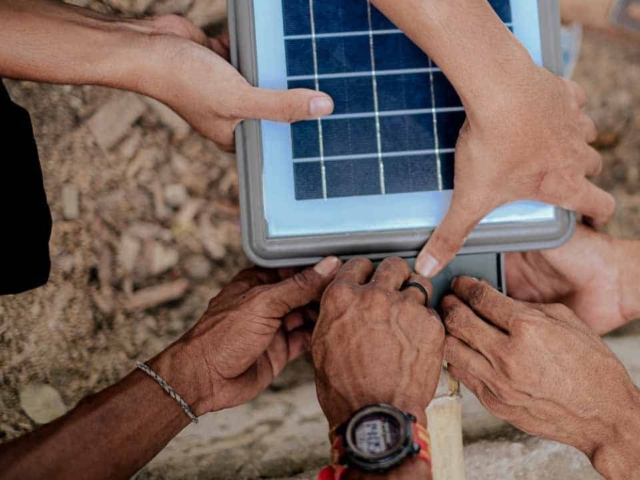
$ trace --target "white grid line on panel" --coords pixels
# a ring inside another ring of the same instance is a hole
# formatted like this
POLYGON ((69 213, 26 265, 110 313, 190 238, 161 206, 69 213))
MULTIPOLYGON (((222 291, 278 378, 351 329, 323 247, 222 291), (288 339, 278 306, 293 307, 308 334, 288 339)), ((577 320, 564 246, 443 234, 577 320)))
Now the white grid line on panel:
POLYGON ((383 195, 386 193, 385 179, 384 164, 382 154, 382 143, 378 93, 376 73, 376 67, 374 45, 373 25, 372 20, 372 7, 369 0, 365 0, 367 3, 367 8, 369 27, 370 31, 369 32, 370 53, 372 69, 372 80, 374 107, 374 111, 378 157, 380 181, 380 190, 383 195))
MULTIPOLYGON (((316 39, 331 38, 354 37, 356 36, 377 35, 404 34, 400 29, 385 29, 383 30, 359 31, 338 32, 328 33, 304 34, 288 35, 283 38, 286 40, 305 40, 314 38, 316 39)), ((509 22, 504 24, 509 28, 513 26, 513 23, 509 22)))
MULTIPOLYGON (((427 149, 423 150, 413 150, 393 152, 382 152, 382 158, 391 158, 407 156, 432 155, 436 155, 436 150, 432 149, 427 149)), ((378 158, 378 154, 374 153, 375 154, 352 154, 348 155, 326 156, 322 157, 323 162, 349 160, 356 160, 378 158)), ((294 159, 294 163, 309 163, 321 161, 321 157, 306 157, 304 158, 298 158, 294 159)), ((446 154, 455 152, 454 148, 438 149, 439 154, 446 154)))
MULTIPOLYGON (((332 33, 316 34, 315 39, 335 38, 352 37, 363 36, 367 36, 371 34, 376 35, 381 35, 402 34, 403 32, 398 29, 388 29, 384 30, 379 30, 371 32, 367 31, 363 31, 341 32, 332 33)), ((311 38, 311 34, 299 34, 297 35, 292 35, 284 36, 285 40, 306 40, 311 38)))
MULTIPOLYGON (((442 167, 441 158, 441 154, 438 135, 437 113, 436 104, 435 85, 434 80, 434 76, 432 72, 430 72, 431 95, 432 105, 433 118, 434 140, 436 160, 437 167, 438 183, 438 187, 441 192, 443 189, 442 167)), ((432 58, 429 58, 429 65, 433 66, 432 58)))
MULTIPOLYGON (((315 80, 316 78, 320 80, 329 79, 336 79, 373 76, 374 72, 371 71, 364 71, 360 72, 336 73, 328 74, 300 75, 288 76, 287 81, 315 80)), ((408 74, 430 73, 441 72, 440 68, 433 67, 429 68, 418 68, 408 69, 386 70, 379 70, 374 73, 378 76, 403 75, 408 74)))
MULTIPOLYGON (((315 87, 316 91, 320 91, 319 78, 318 74, 319 72, 317 46, 315 33, 316 29, 314 10, 314 0, 309 0, 311 28, 312 49, 313 53, 315 87)), ((324 161, 324 142, 322 120, 318 119, 319 150, 320 156, 321 177, 323 198, 327 200, 327 186, 326 169, 324 161)))
POLYGON ((377 116, 380 117, 409 116, 416 115, 440 113, 460 112, 464 111, 464 107, 439 107, 441 108, 414 109, 398 110, 390 111, 366 112, 347 114, 334 114, 325 118, 326 121, 334 120, 351 119, 369 118, 377 116))

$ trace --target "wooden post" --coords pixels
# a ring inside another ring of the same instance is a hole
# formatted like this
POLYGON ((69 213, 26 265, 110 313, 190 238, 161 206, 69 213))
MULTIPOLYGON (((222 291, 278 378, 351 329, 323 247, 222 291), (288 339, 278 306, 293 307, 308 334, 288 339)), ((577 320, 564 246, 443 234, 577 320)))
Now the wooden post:
POLYGON ((435 398, 427 409, 428 423, 428 429, 431 437, 433 465, 433 480, 466 480, 465 472, 462 427, 462 406, 459 382, 449 375, 447 371, 443 369, 435 398))

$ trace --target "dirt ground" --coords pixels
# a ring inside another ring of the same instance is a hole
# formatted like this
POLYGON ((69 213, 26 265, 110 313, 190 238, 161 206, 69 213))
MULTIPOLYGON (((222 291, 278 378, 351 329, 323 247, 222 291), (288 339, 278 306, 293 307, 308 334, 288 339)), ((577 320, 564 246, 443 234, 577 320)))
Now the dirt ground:
MULTIPOLYGON (((51 385, 60 395, 65 408, 70 408, 83 397, 116 382, 132 369, 136 361, 151 357, 193 325, 210 299, 231 276, 248 263, 240 248, 238 185, 234 156, 223 153, 160 106, 121 92, 94 87, 55 86, 13 81, 6 83, 13 98, 31 112, 55 226, 51 242, 52 276, 48 286, 20 296, 0 298, 0 443, 34 429, 38 424, 24 411, 20 396, 27 386, 51 385), (118 118, 119 135, 109 133, 109 118, 118 118)), ((611 41, 597 34, 587 34, 576 77, 590 92, 589 111, 602 129, 598 143, 605 157, 605 170, 598 181, 616 196, 621 206, 608 232, 627 238, 640 238, 640 49, 635 45, 611 41)), ((92 2, 90 6, 131 12, 176 10, 193 13, 194 2, 177 0, 113 1, 109 4, 92 2)), ((288 370, 269 392, 270 396, 309 384, 313 376, 304 360, 288 370)), ((216 29, 219 16, 201 19, 200 23, 216 29)), ((181 461, 179 455, 171 460, 178 467, 181 461)))

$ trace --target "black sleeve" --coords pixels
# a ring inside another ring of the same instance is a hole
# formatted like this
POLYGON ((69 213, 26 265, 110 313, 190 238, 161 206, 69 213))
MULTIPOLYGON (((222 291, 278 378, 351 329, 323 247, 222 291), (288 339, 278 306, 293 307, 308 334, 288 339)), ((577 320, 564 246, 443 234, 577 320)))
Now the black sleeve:
POLYGON ((12 102, 0 80, 0 295, 15 294, 42 286, 48 281, 51 265, 49 253, 49 241, 51 233, 52 221, 45 193, 42 174, 29 113, 12 102))

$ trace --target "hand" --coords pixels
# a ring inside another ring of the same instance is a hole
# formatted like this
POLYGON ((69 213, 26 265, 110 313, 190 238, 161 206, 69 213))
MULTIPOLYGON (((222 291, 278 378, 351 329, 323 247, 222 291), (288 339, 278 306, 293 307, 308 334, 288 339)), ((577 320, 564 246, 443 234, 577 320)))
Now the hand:
POLYGON ((576 315, 600 334, 606 333, 638 317, 640 310, 636 293, 640 274, 640 266, 638 262, 637 243, 619 241, 583 225, 579 225, 574 236, 563 247, 553 250, 508 254, 506 258, 506 271, 509 296, 519 300, 541 303, 562 303, 574 311, 576 315))
POLYGON ((379 403, 386 403, 415 415, 419 422, 426 426, 426 408, 435 393, 442 365, 444 329, 436 313, 426 307, 424 295, 416 287, 398 291, 406 280, 419 283, 431 292, 432 286, 427 279, 411 274, 408 264, 400 258, 390 258, 383 261, 376 271, 369 260, 357 258, 348 262, 338 273, 322 299, 319 319, 312 340, 312 353, 316 371, 318 399, 332 429, 340 426, 362 407, 379 403))
POLYGON ((188 395, 195 407, 197 415, 242 404, 252 399, 265 389, 288 363, 310 348, 311 333, 305 324, 305 317, 300 309, 313 302, 319 302, 324 290, 333 278, 340 264, 336 257, 328 257, 317 265, 292 276, 290 270, 273 271, 260 269, 254 269, 243 271, 211 301, 208 309, 194 328, 181 338, 173 348, 181 349, 182 354, 183 376, 189 373, 192 379, 189 383, 198 391, 197 395, 188 395))
POLYGON ((289 123, 329 115, 333 110, 333 102, 328 95, 315 91, 300 89, 285 91, 270 91, 253 87, 228 63, 229 51, 228 38, 210 39, 198 28, 185 18, 171 15, 144 20, 142 24, 148 28, 156 54, 149 74, 145 76, 145 83, 141 87, 142 92, 157 99, 171 107, 203 135, 209 138, 226 150, 233 150, 234 132, 239 123, 246 119, 264 119, 289 123))
POLYGON ((567 308, 561 305, 540 305, 521 303, 505 297, 487 284, 468 277, 460 277, 453 282, 454 295, 444 298, 442 306, 447 332, 445 356, 450 372, 464 383, 490 412, 528 433, 574 446, 588 455, 598 470, 609 478, 616 478, 620 468, 627 474, 640 469, 640 394, 622 365, 596 334, 567 308))
POLYGON ((416 260, 416 271, 422 275, 431 278, 438 273, 452 260, 477 224, 496 208, 515 201, 528 200, 539 201, 577 211, 597 225, 605 224, 615 212, 614 198, 590 182, 586 177, 597 175, 602 169, 601 155, 587 143, 596 140, 597 133, 593 121, 581 111, 587 100, 585 91, 576 83, 559 78, 541 68, 533 66, 530 70, 523 64, 523 77, 516 77, 507 90, 478 96, 481 100, 474 104, 474 97, 464 99, 467 112, 467 120, 461 131, 456 150, 454 196, 448 213, 416 260))

